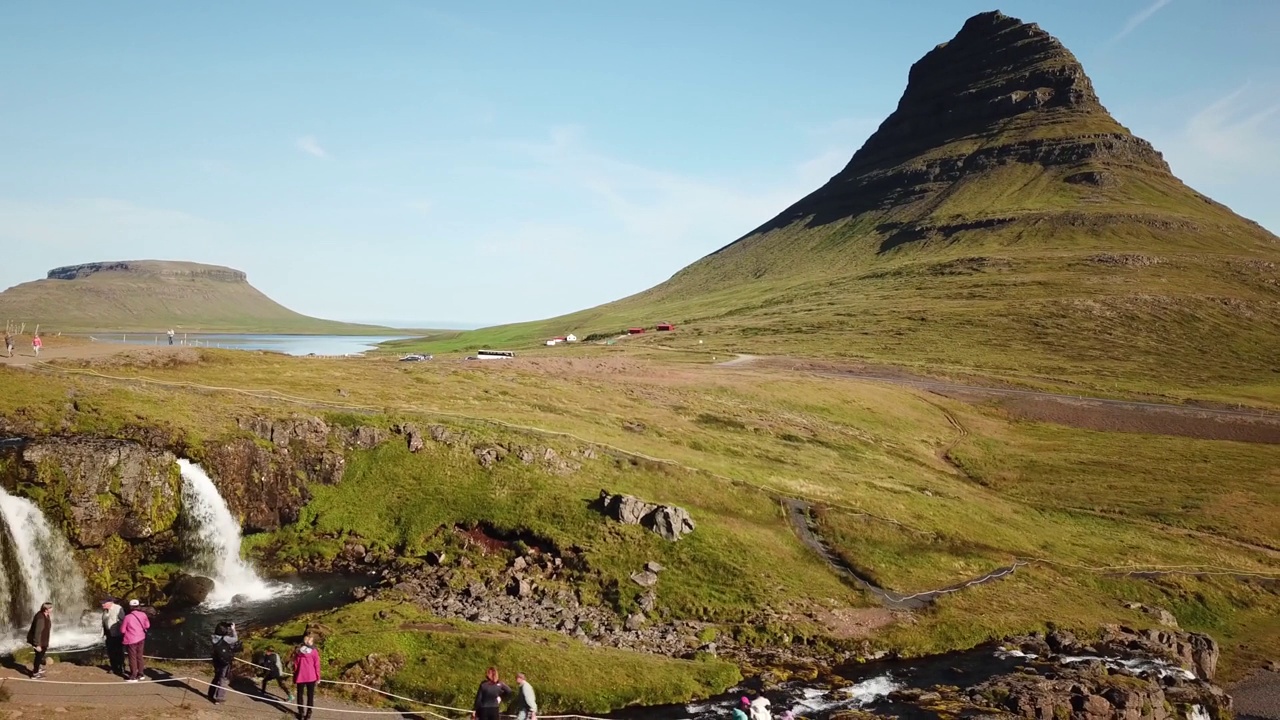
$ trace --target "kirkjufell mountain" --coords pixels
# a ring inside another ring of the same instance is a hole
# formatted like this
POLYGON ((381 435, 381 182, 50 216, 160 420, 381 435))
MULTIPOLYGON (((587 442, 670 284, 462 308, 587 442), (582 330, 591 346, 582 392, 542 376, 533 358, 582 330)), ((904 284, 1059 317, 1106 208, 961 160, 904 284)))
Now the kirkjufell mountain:
POLYGON ((1046 30, 996 11, 970 17, 955 37, 931 50, 912 67, 898 107, 833 179, 759 227, 646 292, 590 310, 530 325, 531 332, 601 333, 658 320, 672 321, 719 347, 745 352, 778 352, 919 365, 1018 377, 1079 378, 1094 386, 1209 388, 1275 383, 1280 364, 1280 238, 1182 183, 1152 144, 1134 135, 1105 110, 1079 60, 1046 30))

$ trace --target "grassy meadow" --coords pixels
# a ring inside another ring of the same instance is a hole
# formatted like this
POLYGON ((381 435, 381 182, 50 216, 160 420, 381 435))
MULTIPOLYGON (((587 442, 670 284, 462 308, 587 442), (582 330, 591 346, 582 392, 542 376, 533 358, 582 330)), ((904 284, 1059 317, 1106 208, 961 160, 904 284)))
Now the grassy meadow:
MULTIPOLYGON (((1090 629, 1103 622, 1152 623, 1122 603, 1134 600, 1169 608, 1186 628, 1212 631, 1224 644, 1224 671, 1229 677, 1280 651, 1280 598, 1273 579, 1177 575, 1139 580, 1124 569, 1176 566, 1209 567, 1276 577, 1279 446, 1091 431, 1013 419, 998 409, 879 383, 832 379, 774 369, 716 367, 709 352, 670 353, 642 344, 573 348, 500 362, 467 363, 452 355, 427 363, 399 363, 389 358, 331 359, 208 350, 119 359, 57 371, 3 370, 0 414, 33 430, 126 436, 157 427, 198 461, 204 442, 236 434, 237 415, 311 413, 337 422, 443 424, 468 431, 477 443, 500 441, 554 448, 563 457, 590 445, 600 454, 565 476, 508 460, 484 471, 467 451, 433 444, 413 455, 399 442, 350 455, 342 483, 312 488, 314 496, 297 525, 246 539, 249 553, 276 553, 285 561, 338 552, 333 535, 356 535, 372 548, 412 558, 436 548, 438 527, 482 523, 499 530, 530 532, 561 547, 578 546, 591 571, 584 589, 624 612, 632 608, 637 590, 625 579, 648 559, 666 565, 659 589, 660 617, 734 625, 771 606, 789 626, 773 638, 823 636, 822 610, 873 606, 875 601, 844 582, 797 540, 777 499, 788 495, 810 501, 825 537, 849 563, 891 590, 910 592, 950 585, 1022 559, 1032 561, 1009 579, 952 595, 866 635, 871 646, 912 654, 942 651, 1049 625, 1090 629), (699 527, 675 544, 639 529, 609 523, 587 508, 602 488, 686 507, 699 527)), ((452 625, 448 633, 419 637, 389 621, 362 619, 359 634, 334 646, 334 657, 352 663, 369 644, 386 641, 411 656, 446 658, 461 643, 489 659, 552 640, 486 626, 452 625)), ((452 675, 404 674, 396 686, 446 694, 475 682, 461 667, 452 675)), ((714 687, 723 676, 706 668, 710 681, 666 686, 673 697, 714 687)), ((599 689, 585 688, 564 707, 600 707, 599 689)), ((358 620, 340 612, 318 621, 337 628, 358 620)), ((603 673, 623 656, 605 653, 593 659, 603 673)), ((634 698, 657 698, 636 685, 634 698)))

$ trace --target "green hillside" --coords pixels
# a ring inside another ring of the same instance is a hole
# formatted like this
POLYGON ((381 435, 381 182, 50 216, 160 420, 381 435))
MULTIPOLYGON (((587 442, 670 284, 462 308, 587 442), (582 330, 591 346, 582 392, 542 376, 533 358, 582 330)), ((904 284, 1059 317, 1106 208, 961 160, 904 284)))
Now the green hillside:
POLYGON ((581 337, 670 320, 683 328, 663 341, 677 346, 703 340, 707 347, 729 351, 817 355, 970 371, 1031 381, 1081 383, 1093 389, 1174 393, 1200 397, 1280 402, 1280 238, 1181 183, 1157 151, 1109 116, 1076 58, 1044 30, 995 12, 973 17, 952 41, 940 45, 914 65, 899 106, 835 178, 764 225, 645 292, 569 316, 436 340, 435 347, 473 347, 497 342, 532 343, 547 335, 574 332, 581 337))
POLYGON ((244 332, 349 334, 386 331, 380 327, 328 321, 303 315, 282 306, 249 284, 244 273, 230 268, 195 263, 150 260, 96 263, 52 269, 45 279, 21 284, 0 293, 0 318, 14 324, 25 323, 30 330, 38 323, 43 331, 154 331, 172 328, 188 332, 244 332))

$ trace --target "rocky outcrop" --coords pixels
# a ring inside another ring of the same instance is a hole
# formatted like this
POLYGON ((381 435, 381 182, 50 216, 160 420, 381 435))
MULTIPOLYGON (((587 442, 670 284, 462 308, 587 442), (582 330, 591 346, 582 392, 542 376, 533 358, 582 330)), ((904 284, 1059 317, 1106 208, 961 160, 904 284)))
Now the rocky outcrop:
POLYGON ((184 574, 180 574, 174 578, 167 590, 170 604, 175 607, 193 607, 205 601, 214 588, 214 581, 206 577, 184 574))
POLYGON ((152 451, 135 442, 81 437, 45 438, 28 442, 11 456, 16 462, 4 479, 6 490, 38 498, 50 520, 63 528, 72 544, 79 548, 100 548, 114 537, 135 541, 147 540, 172 529, 180 510, 180 482, 175 455, 166 451, 152 451))
POLYGON ((602 489, 596 505, 605 515, 621 523, 631 525, 642 525, 669 541, 676 541, 696 528, 690 515, 685 509, 675 506, 652 504, 630 495, 612 494, 602 489))
POLYGON ((1219 646, 1213 638, 1201 633, 1156 629, 1137 630, 1117 625, 1108 625, 1103 627, 1098 638, 1091 642, 1082 641, 1070 632, 1056 631, 1045 636, 1033 635, 1012 639, 1007 642, 1027 652, 1042 656, 1058 655, 1063 656, 1140 657, 1161 659, 1194 674, 1198 678, 1208 681, 1215 679, 1220 653, 1219 646))
POLYGON ((244 272, 225 267, 187 262, 149 261, 134 261, 95 262, 55 268, 47 272, 47 280, 74 280, 88 277, 93 274, 110 272, 143 275, 160 275, 178 277, 204 278, 228 282, 247 282, 247 276, 244 272))
POLYGON ((1207 680, 1215 679, 1220 652, 1217 642, 1210 636, 1199 633, 1152 629, 1138 631, 1119 626, 1107 626, 1097 645, 1099 650, 1105 653, 1124 654, 1145 654, 1150 656, 1170 658, 1182 667, 1195 673, 1197 677, 1207 680))
POLYGON ((1204 681, 1156 676, 1109 667, 1100 660, 1068 666, 1057 666, 1042 672, 1033 671, 1000 676, 969 689, 969 699, 978 707, 1005 711, 1029 720, 1169 720, 1190 718, 1196 706, 1213 718, 1231 718, 1232 700, 1223 690, 1204 681))

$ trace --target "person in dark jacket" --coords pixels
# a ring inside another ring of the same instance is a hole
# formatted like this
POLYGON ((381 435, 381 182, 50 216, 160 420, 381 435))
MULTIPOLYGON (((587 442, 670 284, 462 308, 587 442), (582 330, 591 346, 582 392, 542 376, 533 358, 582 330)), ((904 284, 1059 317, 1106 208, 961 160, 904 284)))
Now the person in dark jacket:
POLYGON ((292 703, 294 698, 285 681, 285 672, 283 660, 273 647, 268 647, 263 655, 261 664, 264 668, 261 683, 261 694, 266 695, 268 683, 274 680, 279 688, 286 693, 285 703, 292 703))
POLYGON ((27 641, 33 648, 35 652, 33 663, 32 678, 39 679, 45 676, 43 668, 50 640, 51 628, 51 617, 52 603, 46 601, 34 616, 27 637, 27 641))
POLYGON ((211 639, 212 645, 211 657, 213 666, 213 679, 209 689, 209 699, 216 704, 222 704, 225 700, 225 688, 229 680, 235 655, 240 646, 235 624, 223 621, 218 624, 211 639))
POLYGON ((499 720, 500 705, 512 692, 511 688, 500 681, 498 672, 495 667, 491 667, 486 670, 485 679, 479 686, 473 708, 472 720, 499 720))

